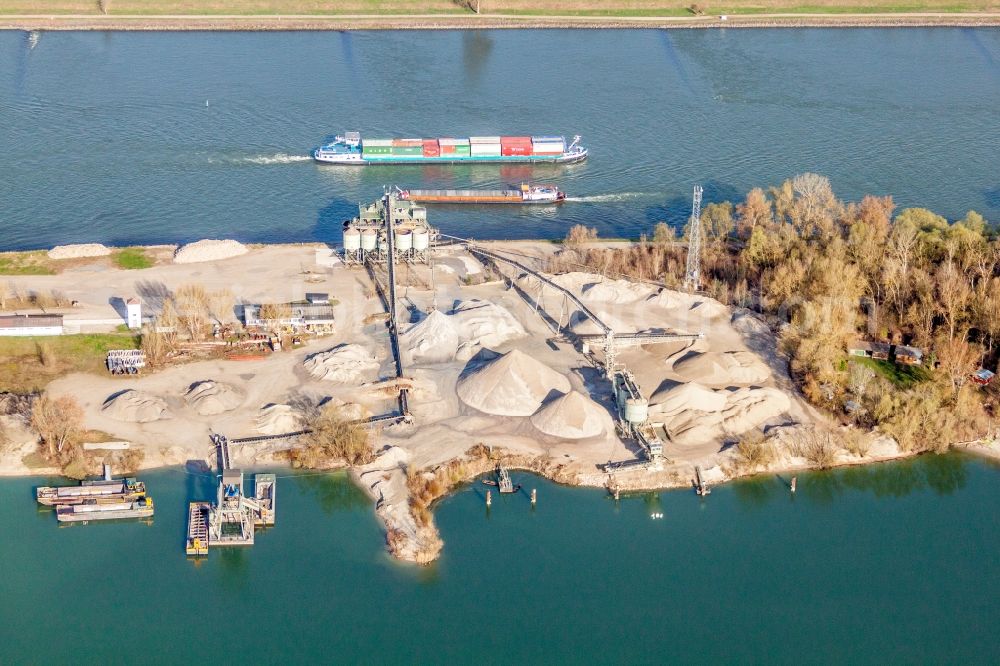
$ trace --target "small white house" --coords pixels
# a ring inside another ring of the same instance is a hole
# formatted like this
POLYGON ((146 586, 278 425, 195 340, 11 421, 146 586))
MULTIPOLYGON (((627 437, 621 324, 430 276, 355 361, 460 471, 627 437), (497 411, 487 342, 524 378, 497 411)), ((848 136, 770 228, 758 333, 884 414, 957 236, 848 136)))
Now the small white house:
POLYGON ((127 323, 128 328, 133 330, 140 329, 142 324, 141 301, 135 297, 131 297, 126 300, 127 323))
POLYGON ((62 335, 64 331, 63 326, 63 314, 27 314, 25 315, 6 315, 0 316, 0 336, 43 336, 62 335))

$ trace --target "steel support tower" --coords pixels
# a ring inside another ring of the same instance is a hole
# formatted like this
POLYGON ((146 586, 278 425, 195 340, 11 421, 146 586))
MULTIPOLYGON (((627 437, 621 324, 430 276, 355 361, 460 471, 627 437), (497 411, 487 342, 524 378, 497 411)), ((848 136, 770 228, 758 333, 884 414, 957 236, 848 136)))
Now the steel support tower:
POLYGON ((701 249, 702 232, 701 227, 701 205, 703 190, 701 186, 696 185, 693 189, 692 213, 689 226, 688 250, 684 286, 689 292, 697 291, 700 287, 701 249))

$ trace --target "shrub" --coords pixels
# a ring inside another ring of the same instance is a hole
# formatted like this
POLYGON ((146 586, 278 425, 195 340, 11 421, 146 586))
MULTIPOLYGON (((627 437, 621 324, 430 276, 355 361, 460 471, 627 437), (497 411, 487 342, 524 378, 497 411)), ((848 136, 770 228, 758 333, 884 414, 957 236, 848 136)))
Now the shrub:
POLYGON ((816 430, 812 430, 802 434, 794 443, 794 454, 805 458, 811 463, 821 469, 829 468, 835 463, 838 449, 831 432, 816 430))
POLYGON ((766 439, 760 431, 754 430, 742 436, 735 446, 736 462, 740 469, 751 472, 768 467, 776 459, 776 452, 772 443, 766 439))
POLYGON ((304 446, 288 451, 288 457, 293 467, 315 467, 321 464, 336 460, 343 460, 350 465, 362 465, 371 461, 373 454, 368 431, 359 423, 345 418, 339 405, 327 405, 307 419, 306 429, 311 431, 304 437, 304 446))

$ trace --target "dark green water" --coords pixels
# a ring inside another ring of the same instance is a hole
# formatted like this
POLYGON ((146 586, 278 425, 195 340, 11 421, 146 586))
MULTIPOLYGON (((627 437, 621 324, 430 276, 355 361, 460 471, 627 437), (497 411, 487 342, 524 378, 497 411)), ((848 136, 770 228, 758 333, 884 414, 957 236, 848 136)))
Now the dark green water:
POLYGON ((917 662, 996 663, 1000 655, 995 629, 1000 612, 996 502, 1000 494, 1000 468, 951 454, 895 464, 801 476, 795 498, 776 477, 719 487, 704 503, 686 491, 612 501, 599 491, 561 487, 520 473, 520 481, 539 490, 539 505, 533 512, 526 497, 501 498, 487 515, 479 486, 468 486, 439 505, 436 515, 446 545, 443 558, 429 570, 397 565, 384 555, 383 538, 368 501, 341 475, 280 479, 278 526, 261 535, 252 549, 216 551, 199 563, 182 555, 186 498, 207 494, 213 480, 175 469, 143 474, 158 505, 154 524, 118 523, 58 528, 53 514, 36 509, 31 490, 42 478, 0 481, 0 565, 0 663, 201 663, 208 659, 270 663, 540 663, 766 662, 909 663, 917 662))

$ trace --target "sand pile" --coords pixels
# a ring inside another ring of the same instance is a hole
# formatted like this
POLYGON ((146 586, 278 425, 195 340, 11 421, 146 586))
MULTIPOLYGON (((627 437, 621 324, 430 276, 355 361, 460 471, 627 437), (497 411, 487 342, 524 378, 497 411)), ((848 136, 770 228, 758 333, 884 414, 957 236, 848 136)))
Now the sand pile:
POLYGON ((645 301, 649 304, 671 309, 680 307, 686 304, 687 300, 685 295, 675 291, 666 289, 661 289, 660 291, 648 297, 645 301))
POLYGON ((538 430, 548 435, 568 439, 579 439, 597 436, 604 431, 607 414, 599 405, 589 398, 576 391, 570 392, 544 406, 530 418, 532 423, 538 430))
POLYGON ((673 371, 685 381, 696 382, 708 387, 722 387, 758 384, 767 380, 771 374, 768 368, 754 353, 743 351, 732 352, 707 352, 687 355, 673 364, 673 371))
POLYGON ((459 358, 471 358, 482 347, 494 348, 510 340, 526 336, 526 332, 520 322, 505 308, 492 302, 474 299, 460 302, 455 305, 450 314, 460 337, 459 358))
POLYGON ((770 335, 771 331, 767 323, 750 311, 745 309, 735 311, 732 316, 731 321, 733 327, 744 336, 749 337, 763 335, 770 335))
POLYGON ((728 307, 713 299, 705 299, 694 302, 690 307, 690 312, 695 315, 702 318, 709 319, 715 318, 723 316, 728 316, 729 312, 728 307))
POLYGON ((193 263, 220 260, 241 255, 249 252, 247 247, 235 240, 213 240, 207 239, 191 243, 178 248, 173 259, 174 263, 193 263))
POLYGON ((102 406, 102 411, 106 416, 119 421, 138 423, 145 423, 170 417, 166 402, 161 398, 152 394, 135 390, 126 390, 107 399, 102 406))
POLYGON ((235 409, 241 405, 245 397, 242 391, 229 384, 208 380, 197 382, 191 385, 185 394, 185 399, 192 408, 200 415, 217 415, 235 409))
POLYGON ((90 257, 105 256, 111 254, 112 250, 102 244, 94 243, 86 244, 73 244, 57 246, 48 251, 47 256, 52 259, 66 259, 90 257))
POLYGON ((651 288, 643 284, 622 280, 609 280, 584 285, 582 289, 583 300, 596 303, 609 303, 618 304, 631 303, 648 298, 651 288))
POLYGON ((790 406, 790 401, 787 395, 777 389, 771 388, 760 388, 756 389, 742 388, 730 394, 723 414, 725 431, 730 435, 739 435, 789 410, 790 406))
POLYGON ((511 313, 501 306, 489 302, 474 300, 457 302, 452 311, 447 314, 440 311, 432 311, 429 315, 406 330, 400 337, 404 356, 411 362, 435 363, 469 359, 483 347, 496 347, 511 339, 522 337, 527 333, 511 313))
POLYGON ((255 420, 256 431, 264 435, 273 435, 299 431, 303 429, 305 422, 303 414, 298 410, 288 404, 270 404, 260 409, 255 420))
POLYGON ((554 390, 565 393, 570 390, 569 381, 562 375, 525 353, 515 349, 483 366, 458 382, 457 394, 465 404, 488 414, 515 416, 529 416, 537 411, 546 397, 554 390))
POLYGON ((436 363, 454 360, 460 344, 459 333, 452 319, 440 310, 434 310, 421 320, 413 325, 401 334, 400 341, 404 357, 411 363, 436 363))
POLYGON ((672 443, 683 446, 698 446, 703 445, 707 442, 720 444, 724 438, 723 415, 719 412, 700 412, 689 410, 681 412, 669 419, 665 420, 664 425, 671 438, 672 443))
POLYGON ((380 364, 376 357, 362 346, 354 344, 342 344, 329 350, 308 356, 303 364, 308 373, 314 378, 327 381, 342 383, 359 383, 372 379, 379 368, 380 364))
MULTIPOLYGON (((579 310, 574 310, 570 316, 569 325, 572 331, 580 335, 597 334, 603 333, 600 327, 579 310)), ((622 332, 632 332, 637 330, 636 325, 628 323, 613 314, 603 310, 595 313, 604 323, 615 331, 622 332)), ((558 309, 555 309, 555 316, 558 316, 558 309)))
POLYGON ((714 391, 694 382, 680 384, 654 394, 650 400, 650 414, 656 414, 668 418, 688 410, 703 412, 718 412, 723 410, 727 403, 727 394, 714 391))

